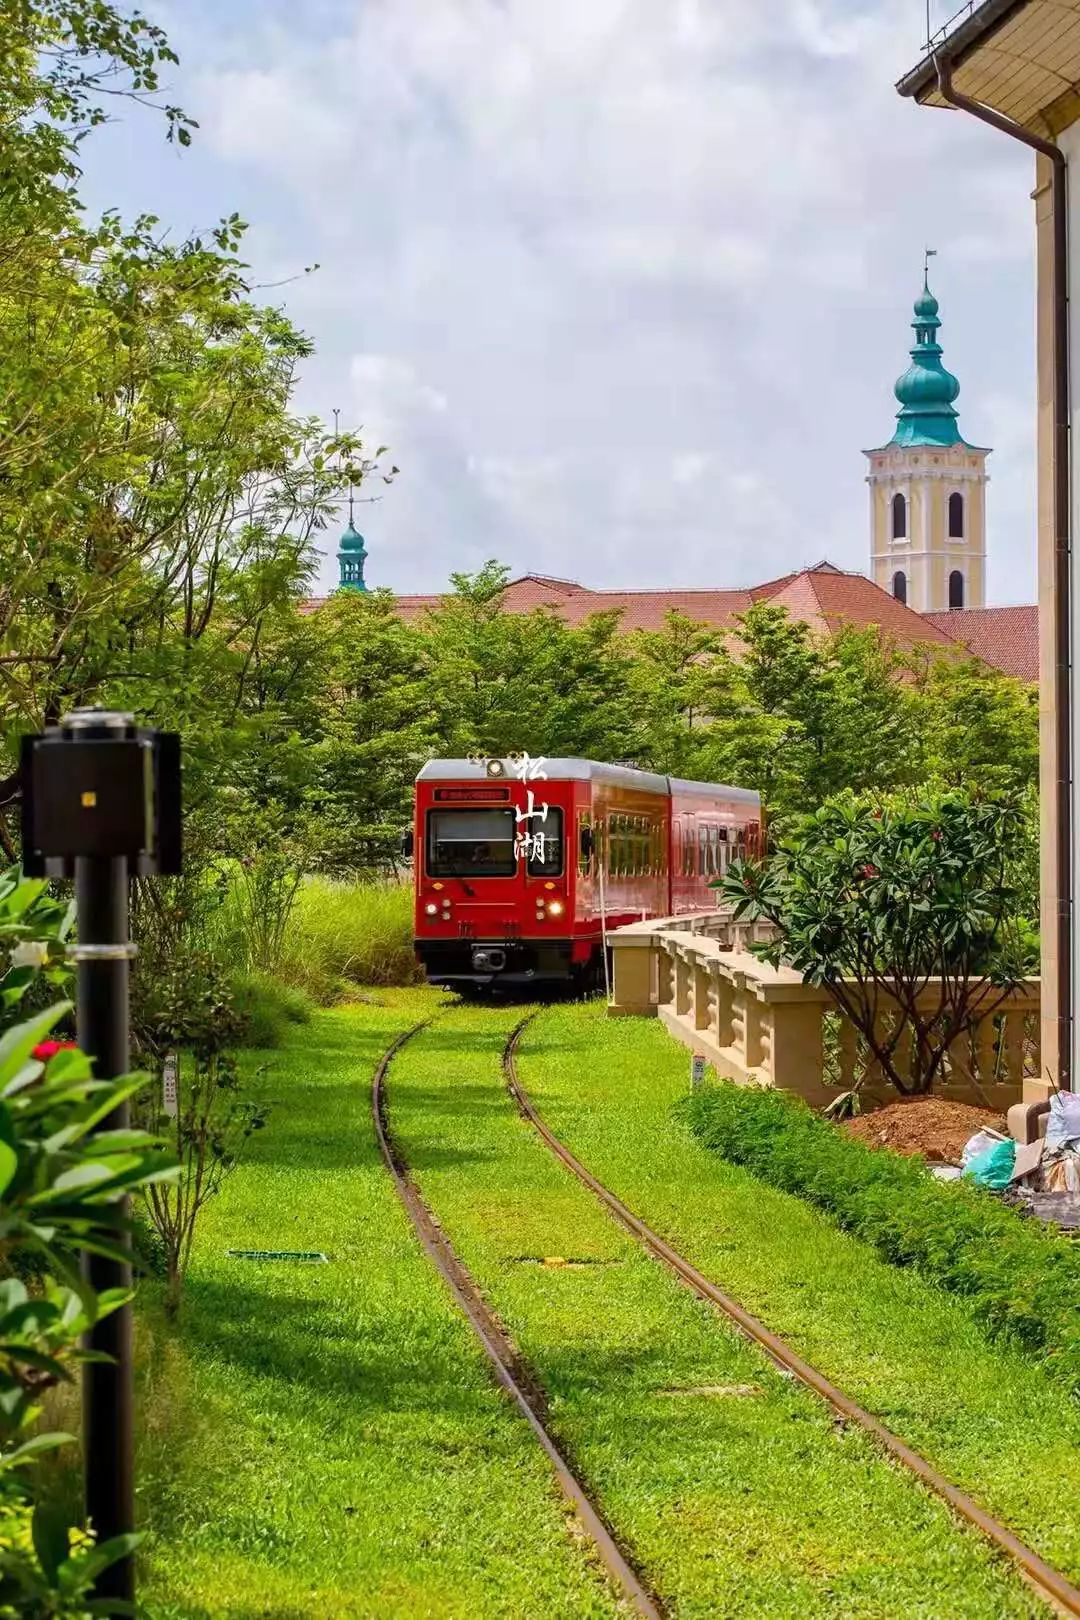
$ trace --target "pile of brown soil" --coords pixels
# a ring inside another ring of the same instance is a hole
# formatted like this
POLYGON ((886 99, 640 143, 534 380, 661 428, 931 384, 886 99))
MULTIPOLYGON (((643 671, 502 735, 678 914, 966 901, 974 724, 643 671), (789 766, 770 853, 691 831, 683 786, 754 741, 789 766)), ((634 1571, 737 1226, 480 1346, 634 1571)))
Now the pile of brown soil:
POLYGON ((958 1164, 964 1144, 979 1130, 989 1128, 1005 1133, 1007 1124, 1001 1115, 989 1109, 930 1096, 900 1100, 844 1122, 843 1129, 869 1146, 885 1147, 903 1154, 921 1154, 929 1163, 958 1164))

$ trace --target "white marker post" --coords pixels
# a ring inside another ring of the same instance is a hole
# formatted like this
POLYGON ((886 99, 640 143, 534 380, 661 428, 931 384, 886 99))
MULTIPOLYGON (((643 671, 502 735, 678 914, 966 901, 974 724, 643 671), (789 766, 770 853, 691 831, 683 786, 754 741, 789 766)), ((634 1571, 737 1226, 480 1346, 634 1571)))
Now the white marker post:
POLYGON ((162 1077, 162 1104, 165 1114, 174 1119, 178 1117, 178 1057, 174 1051, 165 1055, 162 1077))

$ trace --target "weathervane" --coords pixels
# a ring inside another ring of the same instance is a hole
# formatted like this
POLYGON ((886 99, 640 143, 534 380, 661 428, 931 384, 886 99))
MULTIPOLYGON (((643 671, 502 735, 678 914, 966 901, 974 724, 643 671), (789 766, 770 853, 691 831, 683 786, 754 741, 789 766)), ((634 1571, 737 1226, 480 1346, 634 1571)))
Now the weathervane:
MULTIPOLYGON (((354 528, 354 487, 350 468, 349 491, 348 501, 349 519, 349 526, 354 528)), ((335 407, 332 412, 335 425, 335 439, 340 439, 340 429, 339 425, 340 409, 335 407)), ((341 451, 339 445, 339 471, 341 464, 341 451)))
POLYGON ((930 257, 937 256, 937 250, 927 247, 924 250, 924 285, 928 285, 928 262, 930 257))

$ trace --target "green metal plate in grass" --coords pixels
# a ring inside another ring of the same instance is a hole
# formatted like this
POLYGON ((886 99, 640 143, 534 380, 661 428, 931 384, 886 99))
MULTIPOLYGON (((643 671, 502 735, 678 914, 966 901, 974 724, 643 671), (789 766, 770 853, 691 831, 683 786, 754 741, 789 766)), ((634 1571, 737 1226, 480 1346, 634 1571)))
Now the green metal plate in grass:
POLYGON ((287 1261, 311 1263, 329 1263, 328 1257, 324 1253, 313 1251, 251 1251, 230 1249, 226 1251, 227 1257, 256 1261, 287 1261))

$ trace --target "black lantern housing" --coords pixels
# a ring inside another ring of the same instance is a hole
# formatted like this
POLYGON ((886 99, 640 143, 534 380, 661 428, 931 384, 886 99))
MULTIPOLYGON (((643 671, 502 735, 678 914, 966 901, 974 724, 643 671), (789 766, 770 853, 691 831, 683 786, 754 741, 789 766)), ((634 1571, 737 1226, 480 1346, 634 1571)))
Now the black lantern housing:
POLYGON ((73 877, 75 858, 127 856, 131 875, 175 874, 181 870, 181 815, 179 735, 136 726, 130 716, 93 709, 77 711, 43 733, 22 738, 22 838, 24 871, 30 876, 73 877))

